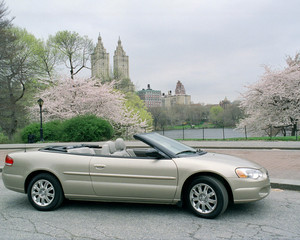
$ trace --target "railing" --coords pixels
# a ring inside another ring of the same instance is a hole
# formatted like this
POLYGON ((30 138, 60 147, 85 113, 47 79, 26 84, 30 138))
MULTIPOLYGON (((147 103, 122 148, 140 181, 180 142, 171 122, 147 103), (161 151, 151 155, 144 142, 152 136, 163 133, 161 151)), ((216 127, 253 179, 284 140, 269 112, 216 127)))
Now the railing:
MULTIPOLYGON (((250 137, 260 137, 258 136, 248 132, 246 127, 242 130, 238 130, 231 128, 196 128, 188 129, 184 127, 181 128, 183 129, 169 130, 165 130, 155 131, 158 132, 158 133, 174 139, 203 139, 201 140, 210 139, 225 139, 238 138, 242 138, 246 140, 250 137)), ((273 131, 273 134, 270 128, 270 132, 269 134, 265 136, 271 139, 274 138, 275 133, 273 131)), ((295 139, 298 140, 298 135, 296 131, 296 134, 295 139)), ((280 133, 275 135, 278 136, 284 136, 280 133)), ((290 133, 287 133, 287 136, 290 136, 290 133)))

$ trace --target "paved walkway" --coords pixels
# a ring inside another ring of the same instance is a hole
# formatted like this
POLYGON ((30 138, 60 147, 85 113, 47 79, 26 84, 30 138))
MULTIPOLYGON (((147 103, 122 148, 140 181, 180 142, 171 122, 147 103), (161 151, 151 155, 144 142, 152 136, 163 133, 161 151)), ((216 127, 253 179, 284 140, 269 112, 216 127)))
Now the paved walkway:
MULTIPOLYGON (((268 169, 273 188, 274 187, 296 190, 300 190, 300 142, 273 142, 251 141, 234 142, 214 141, 185 141, 186 144, 194 147, 201 148, 209 152, 221 153, 235 156, 247 159, 252 161, 258 163, 268 169)), ((5 155, 7 154, 24 148, 25 144, 7 144, 9 145, 0 144, 0 168, 4 166, 5 155)), ((135 141, 127 141, 126 146, 143 147, 145 145, 135 141)), ((50 144, 26 144, 26 148, 38 148, 50 144)), ((94 144, 102 144, 101 142, 99 143, 91 143, 94 144)), ((61 146, 61 143, 57 144, 61 146)))
POLYGON ((274 187, 289 189, 294 190, 300 190, 300 150, 281 150, 277 149, 269 150, 262 150, 248 149, 244 150, 240 149, 207 149, 207 151, 226 154, 235 156, 250 160, 259 164, 264 167, 268 170, 272 185, 274 187))
MULTIPOLYGON (((199 148, 203 148, 208 149, 208 148, 219 149, 281 149, 296 150, 300 150, 300 141, 243 141, 181 141, 190 146, 199 148)), ((34 148, 38 148, 43 147, 49 145, 68 145, 79 144, 77 143, 45 143, 43 144, 0 144, 0 149, 15 149, 34 148)), ((143 146, 142 142, 134 141, 126 141, 127 146, 143 146)), ((103 142, 93 142, 89 144, 103 144, 103 142)))

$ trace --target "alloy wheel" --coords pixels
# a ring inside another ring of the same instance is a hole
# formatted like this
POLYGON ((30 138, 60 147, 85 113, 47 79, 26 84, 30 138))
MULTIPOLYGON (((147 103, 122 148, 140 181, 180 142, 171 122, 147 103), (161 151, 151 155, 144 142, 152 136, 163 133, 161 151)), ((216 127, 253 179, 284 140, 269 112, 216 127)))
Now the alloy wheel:
POLYGON ((55 190, 52 184, 52 183, 47 180, 43 179, 40 179, 34 183, 31 189, 31 195, 33 202, 39 206, 44 207, 45 207, 51 204, 54 199, 55 195, 55 190))
POLYGON ((193 208, 198 212, 202 214, 208 214, 214 211, 218 203, 217 197, 216 193, 212 187, 207 184, 203 183, 199 183, 192 187, 190 191, 190 202, 193 208))

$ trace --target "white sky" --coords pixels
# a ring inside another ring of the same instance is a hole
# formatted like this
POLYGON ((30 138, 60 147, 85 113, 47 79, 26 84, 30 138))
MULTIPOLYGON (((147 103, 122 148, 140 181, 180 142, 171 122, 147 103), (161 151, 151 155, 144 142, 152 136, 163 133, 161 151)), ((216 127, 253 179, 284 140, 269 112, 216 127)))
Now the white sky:
POLYGON ((180 80, 184 85, 187 93, 192 96, 192 101, 196 103, 217 103, 226 97, 232 101, 238 99, 240 93, 245 92, 245 85, 258 81, 264 72, 263 65, 268 65, 274 68, 284 68, 286 55, 293 55, 300 50, 300 0, 294 0, 124 0, 5 0, 6 4, 10 11, 10 16, 14 16, 14 24, 25 29, 39 38, 47 39, 49 35, 53 35, 58 31, 64 30, 75 31, 82 35, 86 35, 96 43, 100 32, 105 49, 110 53, 111 64, 119 36, 121 37, 123 47, 129 58, 130 78, 138 89, 146 88, 149 83, 153 89, 165 92, 169 90, 175 91, 176 82, 180 80))

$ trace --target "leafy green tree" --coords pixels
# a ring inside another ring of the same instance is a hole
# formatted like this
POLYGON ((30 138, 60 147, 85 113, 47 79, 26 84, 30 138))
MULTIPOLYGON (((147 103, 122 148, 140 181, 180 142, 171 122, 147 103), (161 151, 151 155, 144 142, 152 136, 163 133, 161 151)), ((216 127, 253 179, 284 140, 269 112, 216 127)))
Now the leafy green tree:
POLYGON ((208 120, 209 112, 209 108, 207 105, 197 104, 192 104, 194 105, 187 106, 186 118, 186 122, 192 126, 194 125, 198 125, 208 120))
POLYGON ((158 127, 159 121, 160 121, 163 110, 161 107, 151 107, 153 108, 149 108, 149 112, 151 113, 153 120, 154 130, 156 131, 158 127))
POLYGON ((3 135, 5 134, 3 133, 1 127, 0 130, 0 144, 5 143, 9 142, 8 141, 8 140, 7 136, 3 135))
POLYGON ((7 44, 6 53, 5 57, 1 59, 0 86, 0 125, 5 133, 8 135, 9 139, 11 139, 19 126, 22 126, 26 120, 26 113, 25 108, 27 101, 27 93, 31 93, 27 89, 34 90, 34 85, 37 81, 41 73, 38 64, 38 59, 35 54, 35 49, 38 43, 35 37, 24 29, 10 27, 7 31, 8 36, 11 36, 11 42, 7 44))
POLYGON ((159 107, 149 108, 148 111, 150 111, 152 115, 154 124, 154 128, 155 130, 164 128, 166 126, 173 126, 182 125, 183 123, 188 124, 192 126, 194 125, 198 125, 204 122, 208 121, 209 111, 209 106, 200 104, 195 104, 191 105, 178 105, 167 108, 163 107, 159 107))
MULTIPOLYGON (((145 131, 149 131, 153 129, 152 128, 153 120, 151 115, 147 110, 143 101, 140 99, 135 91, 135 87, 134 85, 129 78, 122 78, 122 75, 117 73, 116 69, 113 76, 116 78, 108 77, 98 80, 102 83, 108 83, 113 84, 114 89, 118 92, 124 94, 125 98, 125 105, 128 111, 131 115, 131 117, 135 117, 136 120, 137 118, 139 123, 145 123, 147 124, 142 124, 145 131)), ((125 133, 124 129, 115 132, 116 135, 120 136, 129 135, 125 133)), ((114 125, 116 131, 116 124, 115 126, 114 125)))
POLYGON ((40 79, 46 82, 52 82, 54 81, 55 73, 56 73, 55 69, 59 62, 59 53, 57 48, 53 47, 53 46, 50 40, 45 41, 39 40, 38 40, 36 45, 34 49, 34 53, 37 57, 38 59, 37 63, 39 68, 41 72, 41 76, 44 79, 40 79))
POLYGON ((45 71, 41 65, 42 61, 47 65, 49 61, 42 60, 42 59, 40 54, 41 50, 42 41, 38 41, 35 37, 24 29, 13 27, 12 23, 12 19, 6 19, 7 9, 3 0, 0 4, 0 126, 5 134, 11 139, 16 132, 18 128, 23 126, 26 122, 26 107, 31 100, 34 93, 42 86, 42 82, 50 77, 49 75, 52 70, 45 71))
POLYGON ((224 117, 223 119, 224 109, 220 106, 213 106, 210 108, 209 119, 210 121, 218 126, 224 126, 224 117))
POLYGON ((225 108, 227 109, 224 109, 224 126, 227 127, 235 127, 237 123, 238 123, 240 119, 244 117, 244 115, 243 111, 240 107, 240 102, 238 101, 234 101, 225 108))
POLYGON ((152 114, 153 120, 154 130, 158 130, 158 128, 162 129, 169 123, 170 119, 168 118, 167 109, 162 107, 152 107, 151 109, 150 107, 148 111, 152 114))
POLYGON ((125 93, 134 93, 135 89, 135 86, 134 85, 129 78, 126 78, 122 79, 114 79, 115 83, 115 88, 125 93))
POLYGON ((12 19, 8 19, 6 18, 7 14, 7 8, 5 5, 4 1, 1 1, 0 4, 0 50, 0 73, 3 73, 3 70, 2 61, 5 61, 9 54, 9 51, 8 51, 11 45, 11 42, 15 39, 14 37, 9 30, 12 25, 12 19))
POLYGON ((80 36, 78 33, 65 30, 66 31, 61 31, 57 32, 54 36, 50 36, 49 39, 50 42, 59 52, 60 61, 64 63, 67 68, 70 69, 70 73, 71 79, 74 79, 74 76, 80 72, 83 68, 88 68, 87 63, 94 48, 92 40, 85 36, 80 36))
POLYGON ((129 112, 134 115, 137 115, 140 122, 146 122, 146 124, 144 127, 145 131, 150 131, 152 128, 153 120, 151 115, 147 110, 143 101, 139 98, 137 94, 133 92, 128 92, 125 94, 125 98, 126 100, 125 105, 129 112))

